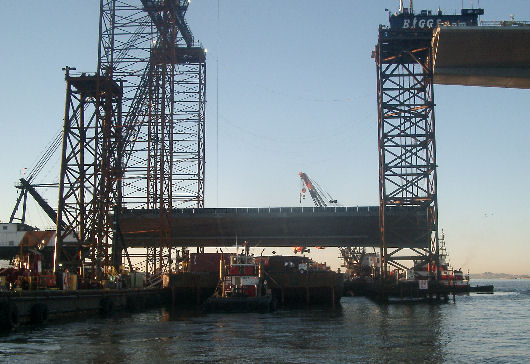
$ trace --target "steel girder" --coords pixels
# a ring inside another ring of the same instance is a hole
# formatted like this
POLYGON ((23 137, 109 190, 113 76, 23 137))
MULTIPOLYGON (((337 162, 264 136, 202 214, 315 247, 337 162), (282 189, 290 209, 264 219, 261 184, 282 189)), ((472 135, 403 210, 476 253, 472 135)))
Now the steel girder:
POLYGON ((388 272, 388 265, 400 269, 407 269, 406 261, 412 261, 412 266, 429 263, 438 265, 438 223, 435 129, 432 53, 431 43, 432 31, 415 30, 391 30, 380 26, 379 38, 375 54, 377 69, 379 176, 380 202, 380 215, 382 275, 386 276, 388 272), (423 246, 419 249, 394 249, 391 241, 397 237, 405 237, 400 221, 389 224, 386 217, 389 206, 424 210, 421 227, 410 239, 414 240, 413 246, 423 246))

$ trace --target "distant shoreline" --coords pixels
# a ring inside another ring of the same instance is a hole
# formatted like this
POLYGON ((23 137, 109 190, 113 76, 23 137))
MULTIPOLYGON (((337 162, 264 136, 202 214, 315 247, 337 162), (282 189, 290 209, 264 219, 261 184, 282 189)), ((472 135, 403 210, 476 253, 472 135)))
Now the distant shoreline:
POLYGON ((470 274, 470 279, 530 279, 530 275, 526 274, 520 275, 516 275, 504 273, 499 273, 486 272, 482 273, 470 274))

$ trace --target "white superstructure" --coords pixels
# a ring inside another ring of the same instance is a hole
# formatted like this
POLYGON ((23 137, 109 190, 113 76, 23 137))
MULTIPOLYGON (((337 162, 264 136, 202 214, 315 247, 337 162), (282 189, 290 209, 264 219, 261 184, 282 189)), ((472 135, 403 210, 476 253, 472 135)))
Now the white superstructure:
POLYGON ((36 230, 33 228, 25 224, 15 223, 0 223, 0 247, 18 247, 24 236, 26 232, 36 230))

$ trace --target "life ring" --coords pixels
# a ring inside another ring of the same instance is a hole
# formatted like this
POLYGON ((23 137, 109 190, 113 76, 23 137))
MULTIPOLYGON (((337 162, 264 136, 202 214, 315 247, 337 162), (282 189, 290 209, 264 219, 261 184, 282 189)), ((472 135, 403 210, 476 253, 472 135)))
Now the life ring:
POLYGON ((42 303, 37 303, 32 306, 31 311, 31 323, 34 324, 41 324, 47 321, 48 317, 48 308, 46 304, 42 303))

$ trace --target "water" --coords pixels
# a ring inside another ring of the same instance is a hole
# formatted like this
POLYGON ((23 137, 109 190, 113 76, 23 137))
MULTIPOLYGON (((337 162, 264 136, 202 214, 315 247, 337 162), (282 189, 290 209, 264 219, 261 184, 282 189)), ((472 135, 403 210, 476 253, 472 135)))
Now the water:
POLYGON ((38 328, 24 328, 10 335, 0 336, 0 362, 15 363, 180 363, 350 363, 354 362, 431 363, 530 363, 530 280, 476 281, 472 284, 495 284, 496 294, 474 294, 456 297, 456 304, 378 305, 364 298, 342 298, 341 305, 337 309, 322 308, 283 310, 268 314, 212 314, 204 315, 191 311, 159 309, 137 314, 124 314, 110 318, 89 318, 81 321, 51 324, 38 328))

